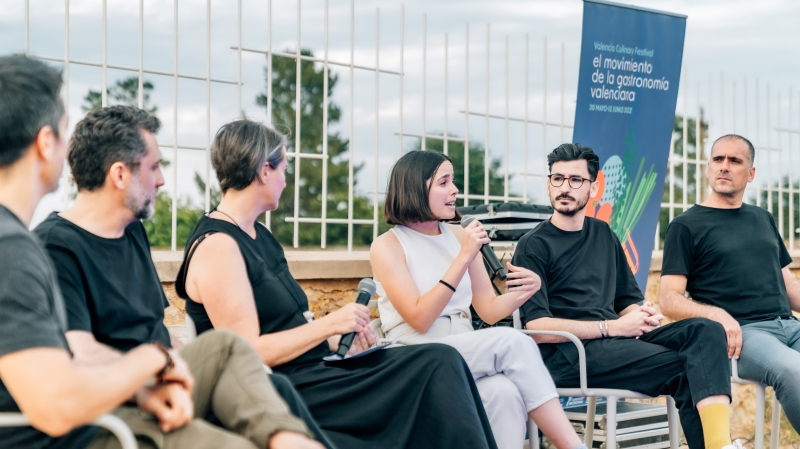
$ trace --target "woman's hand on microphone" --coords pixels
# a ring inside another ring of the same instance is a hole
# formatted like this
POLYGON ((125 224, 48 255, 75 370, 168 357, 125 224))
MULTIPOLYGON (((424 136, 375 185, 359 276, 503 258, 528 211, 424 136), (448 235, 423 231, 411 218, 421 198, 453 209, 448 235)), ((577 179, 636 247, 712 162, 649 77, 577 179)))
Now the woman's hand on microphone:
POLYGON ((480 251, 482 246, 491 242, 491 240, 488 235, 483 226, 478 220, 473 220, 467 227, 463 228, 463 235, 461 245, 461 253, 467 256, 468 260, 473 260, 480 251))
POLYGON ((363 327, 361 331, 357 333, 348 352, 349 355, 356 355, 372 347, 377 341, 377 336, 372 327, 368 325, 363 327))
POLYGON ((368 307, 360 304, 350 303, 327 315, 321 319, 327 321, 332 335, 342 335, 354 332, 360 332, 369 322, 370 316, 368 307))

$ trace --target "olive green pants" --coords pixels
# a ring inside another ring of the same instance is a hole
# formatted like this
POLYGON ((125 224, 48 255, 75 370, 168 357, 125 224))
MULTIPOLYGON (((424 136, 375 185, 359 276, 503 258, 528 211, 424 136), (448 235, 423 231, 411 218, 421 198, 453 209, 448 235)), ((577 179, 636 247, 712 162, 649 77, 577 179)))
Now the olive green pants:
MULTIPOLYGON (((278 431, 284 430, 310 435, 306 426, 302 421, 290 414, 289 408, 279 395, 265 373, 260 358, 247 342, 234 334, 226 331, 210 331, 203 334, 180 350, 196 380, 193 395, 195 418, 186 426, 168 433, 161 432, 156 417, 134 407, 121 407, 112 412, 127 424, 136 436, 140 448, 154 449, 213 448, 245 449, 266 448, 269 438, 278 431), (212 411, 225 428, 213 425, 203 419, 212 411)), ((110 449, 121 447, 116 438, 103 429, 88 449, 110 449)))

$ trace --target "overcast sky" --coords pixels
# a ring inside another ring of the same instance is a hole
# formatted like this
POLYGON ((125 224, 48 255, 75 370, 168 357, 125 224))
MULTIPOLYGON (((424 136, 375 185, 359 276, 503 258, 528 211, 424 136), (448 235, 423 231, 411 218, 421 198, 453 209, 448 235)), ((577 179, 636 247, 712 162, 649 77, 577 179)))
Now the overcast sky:
MULTIPOLYGON (((505 113, 505 38, 509 39, 509 115, 521 117, 525 109, 525 35, 529 36, 528 108, 531 120, 543 118, 544 37, 547 41, 547 120, 561 122, 561 48, 564 44, 564 129, 549 126, 545 143, 539 126, 528 127, 529 172, 541 172, 544 150, 571 138, 577 80, 583 4, 578 0, 411 0, 405 2, 404 132, 422 132, 423 88, 423 14, 427 14, 425 132, 439 135, 444 130, 446 110, 448 132, 463 135, 466 130, 464 117, 465 87, 469 87, 469 110, 483 112, 486 108, 486 24, 491 24, 490 40, 489 109, 492 114, 505 113), (448 34, 448 103, 444 108, 444 33, 448 34), (469 24, 469 83, 465 82, 465 26, 469 24)), ((684 89, 688 86, 688 115, 696 116, 699 83, 700 103, 711 117, 712 136, 734 131, 756 137, 756 79, 760 89, 758 143, 766 147, 766 84, 770 84, 771 128, 776 127, 780 108, 782 126, 788 126, 788 93, 794 83, 792 127, 800 130, 800 2, 785 0, 637 0, 636 5, 688 15, 684 60, 689 82, 681 85, 677 113, 684 111, 684 89), (724 92, 724 123, 720 123, 721 81, 724 92), (711 104, 709 109, 709 76, 711 80, 711 104)), ((380 8, 380 65, 387 70, 400 70, 400 2, 384 0, 359 0, 355 2, 355 64, 375 67, 376 8, 380 8)), ((375 171, 375 72, 356 71, 353 108, 355 160, 366 163, 358 184, 361 192, 373 190, 375 171)), ((179 2, 178 73, 204 76, 206 68, 206 1, 184 0, 179 2)), ((211 77, 235 81, 237 77, 236 54, 237 2, 233 0, 212 0, 211 77)), ((149 0, 145 4, 144 66, 149 70, 173 71, 173 2, 149 0)), ((108 0, 108 64, 134 67, 138 65, 138 1, 108 0)), ((70 59, 98 62, 102 60, 102 0, 70 0, 70 59)), ((399 84, 397 75, 380 75, 378 187, 382 189, 389 169, 399 151, 399 84)), ((30 53, 61 58, 64 53, 64 3, 50 0, 30 0, 30 53)), ((204 81, 178 80, 178 142, 183 145, 204 146, 206 142, 205 110, 206 98, 204 81)), ((244 53, 242 69, 242 107, 248 116, 265 121, 266 112, 255 103, 255 97, 264 90, 264 54, 244 53)), ((24 51, 24 0, 0 0, 0 54, 24 51)), ((242 47, 267 50, 269 41, 268 0, 243 0, 242 47)), ((350 61, 350 1, 332 0, 329 12, 329 58, 334 61, 350 61)), ((69 73, 69 110, 72 126, 82 117, 81 102, 89 89, 99 90, 102 72, 96 68, 72 64, 69 73)), ((302 1, 301 45, 321 57, 324 49, 324 0, 302 1)), ((273 47, 277 50, 296 48, 297 1, 273 0, 273 47)), ((145 75, 155 86, 153 101, 164 124, 159 141, 170 145, 174 140, 172 113, 173 79, 167 76, 145 75)), ((194 150, 179 150, 178 192, 201 205, 201 199, 190 180, 194 171, 204 173, 204 153, 194 150)), ((236 117, 236 86, 214 83, 211 90, 212 134, 220 125, 236 117)), ((522 192, 523 125, 509 126, 509 157, 513 191, 522 192)), ((334 68, 341 78, 332 99, 343 109, 342 120, 332 129, 348 137, 350 119, 349 74, 347 69, 334 68)), ((492 120, 488 136, 492 156, 502 158, 505 153, 504 121, 492 120)), ((486 142, 484 118, 474 116, 469 122, 469 136, 476 141, 486 142)), ((44 203, 36 218, 61 205, 58 194, 44 203)), ((790 146, 788 135, 769 134, 771 146, 790 146)), ((136 73, 109 69, 108 84, 136 73)), ((800 134, 791 141, 793 153, 800 156, 800 134)), ((789 167, 788 160, 774 160, 775 167, 789 167)), ((174 177, 168 169, 166 188, 171 189, 174 177)), ((529 196, 536 197, 542 189, 529 187, 529 196)), ((407 137, 402 144, 408 149, 415 140, 407 137)), ((164 148, 165 157, 172 159, 171 149, 164 148)), ((530 180, 540 188, 538 177, 530 180)))

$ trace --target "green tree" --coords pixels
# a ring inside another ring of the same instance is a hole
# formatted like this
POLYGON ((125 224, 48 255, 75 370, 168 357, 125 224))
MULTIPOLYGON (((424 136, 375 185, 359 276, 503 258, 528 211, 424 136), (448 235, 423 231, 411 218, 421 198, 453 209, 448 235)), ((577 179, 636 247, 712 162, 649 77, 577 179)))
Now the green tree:
MULTIPOLYGON (((283 245, 291 245, 293 241, 293 225, 285 220, 294 214, 294 188, 300 188, 298 214, 303 217, 321 217, 322 201, 327 201, 327 218, 347 218, 348 196, 348 141, 338 133, 330 133, 326 136, 328 143, 328 185, 327 198, 322 199, 322 159, 303 159, 291 161, 286 174, 287 187, 282 196, 279 207, 271 215, 272 232, 283 245), (299 186, 295 186, 295 171, 300 166, 299 186)), ((288 151, 293 152, 322 154, 323 89, 324 73, 322 68, 317 69, 313 62, 302 61, 301 66, 301 103, 300 107, 301 135, 290 140, 288 151)), ((272 122, 279 131, 289 134, 295 129, 296 67, 296 62, 293 58, 273 57, 272 80, 266 79, 268 71, 264 69, 266 83, 272 82, 272 122)), ((299 245, 319 246, 321 241, 321 226, 317 224, 299 224, 299 245)), ((326 240, 328 246, 344 246, 347 242, 347 225, 328 224, 326 240)), ((356 196, 353 201, 353 217, 359 219, 369 219, 373 217, 371 198, 356 196)), ((372 240, 372 226, 356 225, 354 229, 353 242, 355 246, 368 245, 372 240)), ((334 102, 328 101, 328 126, 337 123, 341 118, 341 109, 334 102)), ((328 73, 328 97, 332 95, 338 81, 338 76, 328 73)), ((256 97, 257 103, 266 108, 269 100, 265 92, 256 97)), ((354 178, 362 169, 364 164, 354 164, 354 178)), ((301 55, 314 56, 310 50, 303 49, 301 55)), ((383 226, 379 232, 383 232, 389 227, 383 226)))
MULTIPOLYGON (((121 80, 117 80, 114 85, 107 87, 107 97, 110 103, 138 107, 138 77, 134 76, 121 80)), ((102 97, 100 91, 89 90, 84 99, 84 103, 80 108, 85 112, 100 108, 102 104, 102 97)), ((153 115, 157 112, 157 105, 150 106, 150 95, 155 86, 151 82, 145 80, 143 83, 143 108, 153 115)))

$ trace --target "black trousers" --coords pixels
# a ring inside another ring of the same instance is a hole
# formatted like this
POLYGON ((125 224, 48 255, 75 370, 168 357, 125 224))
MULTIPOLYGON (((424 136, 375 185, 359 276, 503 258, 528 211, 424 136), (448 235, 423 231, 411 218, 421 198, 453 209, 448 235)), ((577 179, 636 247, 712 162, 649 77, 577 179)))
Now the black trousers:
POLYGON ((328 449, 336 449, 332 442, 326 436, 313 417, 299 394, 287 376, 272 372, 269 376, 278 392, 287 404, 293 414, 303 420, 317 441, 324 445, 328 449))
MULTIPOLYGON (((695 404, 708 397, 718 395, 731 395, 730 376, 730 363, 727 356, 727 340, 723 327, 719 323, 702 318, 692 318, 662 326, 636 339, 621 337, 583 341, 586 354, 588 387, 632 390, 651 396, 669 395, 675 399, 684 433, 690 449, 704 449, 703 429, 695 404)), ((578 353, 576 347, 569 342, 556 344, 541 344, 540 349, 545 362, 558 388, 579 388, 578 353)))

